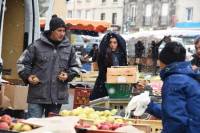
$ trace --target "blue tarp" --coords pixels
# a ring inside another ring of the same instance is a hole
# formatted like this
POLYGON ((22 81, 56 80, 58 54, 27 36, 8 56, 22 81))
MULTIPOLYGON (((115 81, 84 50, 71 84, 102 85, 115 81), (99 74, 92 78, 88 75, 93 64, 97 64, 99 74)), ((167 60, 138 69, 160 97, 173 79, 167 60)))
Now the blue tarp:
POLYGON ((176 23, 176 27, 179 28, 200 28, 200 22, 179 22, 181 23, 176 23))

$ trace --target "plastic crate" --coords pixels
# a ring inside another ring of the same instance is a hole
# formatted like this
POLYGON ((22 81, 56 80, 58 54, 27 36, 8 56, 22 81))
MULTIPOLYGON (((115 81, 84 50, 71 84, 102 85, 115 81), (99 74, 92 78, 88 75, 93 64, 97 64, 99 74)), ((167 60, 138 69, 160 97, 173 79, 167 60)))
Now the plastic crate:
POLYGON ((120 84, 106 83, 105 86, 107 90, 109 98, 112 99, 129 99, 131 95, 132 89, 132 85, 130 84, 120 84))
POLYGON ((89 88, 85 88, 79 87, 75 89, 74 96, 74 103, 73 108, 76 108, 82 105, 86 105, 89 104, 89 97, 91 93, 91 89, 89 88))

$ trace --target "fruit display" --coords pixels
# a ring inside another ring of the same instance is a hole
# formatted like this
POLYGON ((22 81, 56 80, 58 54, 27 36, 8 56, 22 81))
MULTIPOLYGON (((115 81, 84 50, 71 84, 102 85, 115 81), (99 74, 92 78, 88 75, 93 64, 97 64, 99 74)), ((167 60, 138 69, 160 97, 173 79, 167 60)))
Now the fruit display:
POLYGON ((17 122, 12 122, 15 121, 11 118, 12 117, 8 115, 4 115, 0 117, 0 131, 3 130, 9 131, 12 132, 12 131, 15 132, 20 132, 29 131, 37 127, 34 126, 31 126, 31 125, 20 122, 20 120, 14 120, 17 122))
POLYGON ((91 107, 87 107, 83 108, 84 107, 79 107, 70 111, 68 110, 62 110, 59 114, 62 116, 78 116, 82 119, 88 119, 97 121, 101 122, 110 121, 110 122, 114 121, 114 118, 112 116, 116 115, 117 111, 116 109, 110 110, 112 111, 107 110, 103 111, 96 111, 92 108, 91 107))
POLYGON ((20 123, 22 122, 16 122, 18 123, 14 123, 10 128, 10 130, 14 131, 21 132, 29 131, 35 128, 35 127, 32 126, 28 124, 20 123))
MULTIPOLYGON (((77 129, 83 129, 96 130, 100 130, 105 131, 103 130, 109 131, 113 131, 113 132, 117 129, 121 127, 128 126, 132 126, 134 123, 130 120, 122 118, 119 118, 115 116, 117 112, 117 110, 116 109, 110 110, 100 111, 96 111, 92 108, 91 107, 87 107, 83 108, 84 107, 79 107, 75 109, 70 111, 68 110, 62 110, 60 113, 61 116, 79 116, 81 120, 79 121, 75 127, 77 129)), ((138 133, 140 133, 139 131, 138 133)))
POLYGON ((89 123, 81 121, 75 126, 76 131, 77 130, 81 129, 85 129, 93 131, 99 131, 99 133, 102 131, 102 133, 106 132, 113 133, 111 132, 115 133, 119 133, 117 132, 122 133, 120 132, 126 133, 130 133, 128 132, 132 133, 134 130, 134 133, 144 133, 144 132, 140 130, 133 126, 133 124, 128 122, 123 123, 109 122, 104 122, 98 123, 92 122, 94 123, 89 123))

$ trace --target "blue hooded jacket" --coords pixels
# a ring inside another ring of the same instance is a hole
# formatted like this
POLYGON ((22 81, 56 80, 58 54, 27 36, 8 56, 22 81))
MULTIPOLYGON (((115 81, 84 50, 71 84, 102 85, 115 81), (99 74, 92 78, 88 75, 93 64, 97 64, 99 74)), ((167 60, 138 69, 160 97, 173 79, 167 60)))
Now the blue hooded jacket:
POLYGON ((161 105, 151 102, 148 106, 147 112, 161 119, 163 124, 163 129, 162 133, 200 133, 200 71, 194 71, 191 66, 191 62, 179 62, 177 63, 173 63, 167 66, 162 70, 161 71, 160 76, 164 83, 162 89, 162 103, 161 105))

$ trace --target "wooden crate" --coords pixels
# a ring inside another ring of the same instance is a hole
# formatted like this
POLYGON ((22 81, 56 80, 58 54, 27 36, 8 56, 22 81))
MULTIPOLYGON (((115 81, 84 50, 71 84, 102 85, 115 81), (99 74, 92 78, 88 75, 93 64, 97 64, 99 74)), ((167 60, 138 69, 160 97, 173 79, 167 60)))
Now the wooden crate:
POLYGON ((138 68, 135 66, 123 66, 121 67, 115 67, 107 68, 107 83, 133 83, 137 82, 138 78, 138 68))
POLYGON ((160 120, 150 120, 136 119, 128 119, 131 121, 135 124, 140 124, 147 125, 151 127, 151 132, 149 133, 161 133, 162 127, 162 121, 160 120))
POLYGON ((87 73, 82 73, 81 76, 81 81, 86 82, 95 82, 97 77, 98 77, 98 71, 91 71, 87 73))
POLYGON ((124 110, 127 105, 128 105, 129 99, 110 99, 108 100, 96 102, 94 103, 90 102, 90 106, 93 107, 103 107, 113 109, 124 110))

